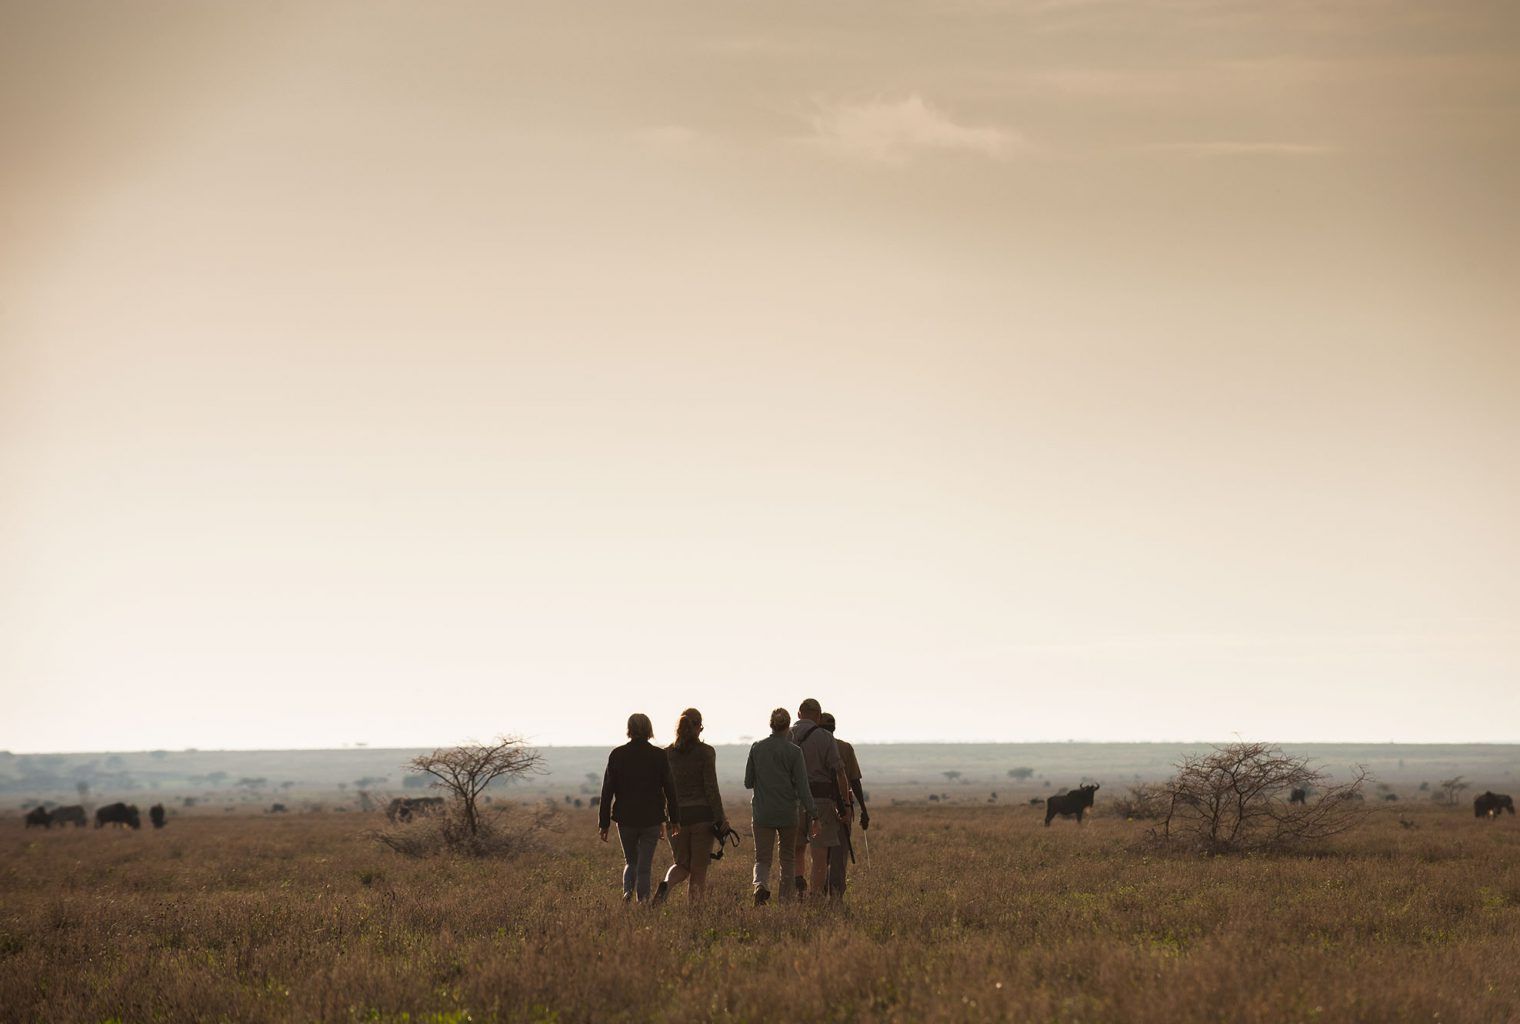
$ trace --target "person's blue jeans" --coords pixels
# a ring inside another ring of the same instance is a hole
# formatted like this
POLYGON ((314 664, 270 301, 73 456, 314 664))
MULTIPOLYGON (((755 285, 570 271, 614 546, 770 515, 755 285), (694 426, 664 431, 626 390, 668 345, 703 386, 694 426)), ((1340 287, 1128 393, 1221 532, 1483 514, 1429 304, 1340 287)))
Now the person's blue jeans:
POLYGON ((644 827, 631 827, 619 824, 618 829, 626 864, 623 875, 623 889, 625 894, 636 893, 640 903, 650 898, 652 864, 663 826, 657 824, 644 827))

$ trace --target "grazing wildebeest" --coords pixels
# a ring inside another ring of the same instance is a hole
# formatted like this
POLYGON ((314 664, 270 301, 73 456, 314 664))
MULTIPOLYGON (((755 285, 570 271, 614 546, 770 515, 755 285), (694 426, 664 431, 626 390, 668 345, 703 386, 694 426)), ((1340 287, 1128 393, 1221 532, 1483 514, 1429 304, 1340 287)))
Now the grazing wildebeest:
POLYGON ((61 825, 71 823, 78 827, 85 827, 87 823, 87 816, 83 805, 71 805, 56 808, 52 813, 53 822, 61 825))
POLYGON ((274 814, 287 813, 287 807, 282 803, 275 803, 271 805, 269 813, 274 814))
POLYGON ((41 806, 37 806, 25 815, 25 827, 29 828, 38 826, 50 829, 53 819, 47 810, 41 806))
POLYGON ((1054 795, 1046 800, 1046 811, 1044 823, 1047 828, 1054 817, 1058 815, 1065 817, 1075 816, 1080 825, 1085 810, 1092 807, 1095 791, 1101 786, 1096 783, 1084 785, 1061 795, 1054 795))
POLYGON ((1386 802, 1394 802, 1400 799, 1398 795, 1393 793, 1388 793, 1383 796, 1383 800, 1386 802))
POLYGON ((1044 799, 1037 797, 1033 797, 1028 801, 1030 806, 1040 806, 1045 802, 1044 799))
POLYGON ((107 824, 112 824, 130 827, 135 830, 141 827, 140 811, 136 805, 128 805, 122 802, 118 802, 98 808, 95 817, 95 825, 97 829, 107 824))
POLYGON ((390 822, 409 822, 413 818, 440 812, 444 809, 444 797, 429 797, 407 798, 399 797, 393 799, 387 807, 386 816, 390 822))
POLYGON ((599 807, 601 800, 599 796, 594 796, 590 798, 589 805, 591 807, 599 807))
POLYGON ((1506 810, 1511 814, 1516 813, 1511 795, 1493 793, 1492 791, 1486 791, 1474 799, 1474 807, 1475 817, 1497 818, 1501 812, 1506 810))
POLYGON ((152 826, 156 829, 160 829, 164 827, 166 819, 166 814, 164 806, 160 803, 150 806, 149 815, 152 826))
POLYGON ((1303 788, 1293 788, 1290 793, 1289 804, 1306 804, 1307 798, 1307 790, 1303 788))

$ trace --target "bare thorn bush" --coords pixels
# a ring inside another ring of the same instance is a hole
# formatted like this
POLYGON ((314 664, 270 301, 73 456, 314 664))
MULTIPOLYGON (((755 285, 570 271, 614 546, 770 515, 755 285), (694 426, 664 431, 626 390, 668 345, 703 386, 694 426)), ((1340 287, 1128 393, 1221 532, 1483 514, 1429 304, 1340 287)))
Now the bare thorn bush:
POLYGON ((441 748, 413 759, 403 767, 433 779, 433 786, 444 789, 451 796, 443 814, 425 818, 408 827, 377 832, 373 836, 386 846, 413 857, 449 852, 475 856, 513 855, 531 844, 533 834, 553 825, 551 812, 542 809, 525 819, 508 807, 494 808, 488 814, 480 806, 480 797, 487 788, 501 779, 511 780, 543 772, 543 756, 514 736, 503 736, 490 743, 441 748))
POLYGON ((1128 820, 1157 820, 1165 818, 1169 804, 1169 790, 1165 785, 1153 783, 1142 783, 1131 786, 1126 794, 1116 797, 1109 801, 1109 808, 1115 814, 1128 820))
POLYGON ((472 826, 467 824, 457 802, 450 804, 442 814, 414 818, 411 824, 369 833, 371 838, 390 849, 409 857, 428 857, 446 854, 487 858, 512 858, 540 847, 543 833, 562 831, 562 811, 553 801, 534 805, 495 804, 488 810, 478 812, 472 826))
POLYGON ((1161 845, 1210 855, 1253 852, 1282 852, 1312 845, 1353 828, 1368 815, 1361 791, 1370 776, 1359 766, 1347 781, 1336 783, 1306 758, 1286 754, 1279 748, 1263 743, 1237 743, 1215 748, 1211 754, 1185 757, 1177 766, 1177 774, 1161 787, 1166 803, 1161 824, 1150 833, 1161 845), (1286 800, 1293 789, 1310 789, 1316 798, 1298 805, 1286 800))

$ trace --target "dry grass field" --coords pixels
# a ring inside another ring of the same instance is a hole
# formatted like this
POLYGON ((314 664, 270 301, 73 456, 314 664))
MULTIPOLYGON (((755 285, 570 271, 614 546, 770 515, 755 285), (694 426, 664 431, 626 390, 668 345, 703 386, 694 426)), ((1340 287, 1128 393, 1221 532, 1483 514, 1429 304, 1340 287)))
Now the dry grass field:
POLYGON ((1082 827, 1060 821, 1046 830, 1033 807, 880 806, 872 831, 872 864, 857 869, 845 908, 748 905, 749 843, 714 866, 709 902, 693 913, 683 895, 658 910, 619 902, 617 846, 595 842, 591 812, 572 812, 544 850, 511 862, 405 859, 360 835, 372 822, 350 815, 174 817, 165 831, 23 830, 19 818, 5 820, 0 852, 0 1018, 9 1021, 961 1021, 1259 1022, 1520 1021, 1520 818, 1478 822, 1467 812, 1407 803, 1377 810, 1365 825, 1316 856, 1198 859, 1154 855, 1140 846, 1144 825, 1101 814, 1082 827))

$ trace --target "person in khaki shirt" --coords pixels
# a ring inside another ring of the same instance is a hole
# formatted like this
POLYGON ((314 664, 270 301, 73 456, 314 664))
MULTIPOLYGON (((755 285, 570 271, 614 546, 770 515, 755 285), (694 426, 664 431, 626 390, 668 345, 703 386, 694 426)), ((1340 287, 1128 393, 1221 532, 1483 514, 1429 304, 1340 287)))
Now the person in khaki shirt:
POLYGON ((847 830, 853 817, 853 800, 834 736, 821 726, 822 707, 816 699, 808 698, 799 705, 798 719, 791 729, 790 738, 802 751, 811 794, 818 802, 819 826, 817 836, 803 840, 800 824, 795 855, 795 886, 799 894, 811 888, 818 897, 829 895, 839 899, 843 893, 843 877, 830 873, 829 849, 845 845, 847 830), (811 870, 805 874, 808 849, 812 851, 811 870))
POLYGON ((753 881, 755 906, 764 905, 770 897, 769 881, 773 856, 779 847, 778 879, 780 899, 787 902, 796 892, 784 876, 791 866, 801 827, 803 838, 817 833, 818 827, 818 808, 811 794, 801 751, 789 738, 790 714, 785 708, 777 708, 770 715, 771 736, 752 744, 746 764, 744 786, 754 791, 752 806, 755 861, 753 881), (805 824, 799 826, 798 807, 803 811, 805 824))
MULTIPOLYGON (((862 831, 869 829, 870 816, 866 806, 861 770, 852 744, 836 738, 835 742, 838 749, 844 773, 859 810, 859 824, 862 831)), ((842 845, 828 848, 829 861, 828 870, 831 886, 837 877, 839 893, 845 890, 848 864, 848 850, 842 845)), ((820 725, 832 735, 836 730, 836 720, 833 714, 825 712, 820 715, 820 725)))

